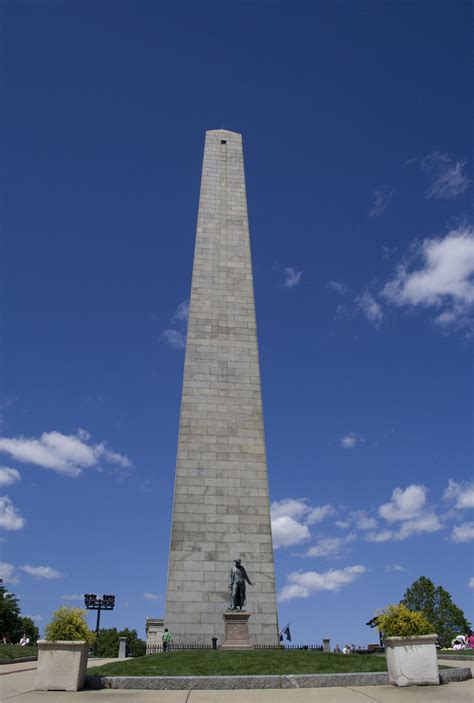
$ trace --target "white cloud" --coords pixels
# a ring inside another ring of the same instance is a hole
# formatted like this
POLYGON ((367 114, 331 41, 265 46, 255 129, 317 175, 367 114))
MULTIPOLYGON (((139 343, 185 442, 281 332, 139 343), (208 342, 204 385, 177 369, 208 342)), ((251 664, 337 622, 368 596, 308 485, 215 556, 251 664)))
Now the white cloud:
POLYGON ((341 529, 345 529, 349 528, 350 524, 348 521, 337 520, 334 524, 341 529))
POLYGON ((468 585, 470 588, 474 588, 474 577, 471 577, 469 580, 468 585))
POLYGON ((458 483, 450 479, 447 487, 444 492, 443 499, 450 501, 455 501, 455 507, 461 509, 470 508, 474 508, 474 482, 458 483))
POLYGON ((15 469, 6 467, 0 467, 0 486, 11 485, 16 482, 21 480, 21 476, 19 472, 15 469))
POLYGON ((344 282, 335 280, 329 280, 327 284, 327 286, 333 290, 340 295, 344 295, 349 291, 348 287, 344 282))
POLYGON ((347 540, 345 539, 334 537, 319 539, 313 547, 309 548, 305 555, 308 557, 336 557, 340 555, 343 546, 347 540))
POLYGON ((128 467, 132 465, 130 460, 125 456, 109 450, 105 443, 91 445, 86 443, 90 437, 89 433, 82 429, 75 435, 65 435, 56 431, 42 434, 40 438, 0 438, 0 451, 8 454, 14 459, 21 462, 33 464, 56 471, 61 474, 73 477, 79 476, 83 469, 97 466, 100 459, 104 459, 106 462, 124 467, 128 467))
POLYGON ((356 580, 367 571, 366 567, 360 565, 356 565, 339 570, 331 570, 320 573, 314 571, 306 572, 294 572, 290 574, 288 578, 289 584, 283 588, 279 595, 279 601, 282 602, 297 598, 308 598, 312 593, 320 591, 328 591, 337 592, 344 586, 348 585, 356 580))
POLYGON ((290 288, 297 286, 300 282, 301 277, 304 271, 299 271, 294 267, 290 266, 284 268, 284 275, 285 279, 284 283, 285 287, 290 288))
POLYGON ((175 321, 187 323, 189 315, 189 302, 190 301, 186 300, 179 305, 175 313, 173 318, 175 321))
POLYGON ((301 517, 307 513, 310 509, 305 499, 284 499, 280 501, 275 501, 271 503, 271 512, 272 520, 283 516, 297 517, 301 517))
POLYGON ((374 190, 371 194, 371 208, 369 212, 371 217, 380 216, 385 211, 390 204, 395 193, 395 189, 388 185, 382 185, 374 190))
POLYGON ((144 599, 147 600, 156 601, 161 600, 161 595, 153 593, 147 592, 146 591, 143 595, 144 599))
POLYGON ((357 435, 352 432, 350 432, 339 440, 339 446, 344 449, 352 449, 361 444, 365 443, 366 439, 362 436, 357 435))
POLYGON ((62 577, 61 573, 51 567, 47 566, 39 566, 23 565, 18 568, 23 571, 34 577, 39 579, 52 580, 57 579, 62 577))
POLYGON ((426 502, 426 490, 425 486, 412 484, 404 490, 397 488, 393 491, 391 501, 379 507, 378 512, 381 517, 390 522, 407 520, 417 515, 424 506, 426 502))
POLYGON ((368 533, 365 539, 368 541, 373 542, 379 543, 388 541, 393 539, 393 534, 391 530, 382 530, 378 532, 372 532, 368 533))
POLYGON ((0 527, 10 531, 22 529, 26 524, 25 519, 21 516, 8 496, 0 496, 0 527))
POLYGON ((422 170, 432 178, 432 182, 426 192, 426 198, 454 199, 462 195, 466 191, 470 184, 470 180, 464 172, 466 161, 455 161, 446 153, 435 151, 421 159, 419 163, 422 170))
POLYGON ((162 332, 161 337, 171 348, 179 350, 184 349, 186 340, 186 336, 181 332, 177 330, 171 329, 167 329, 162 332))
POLYGON ((328 504, 324 504, 326 505, 318 506, 310 510, 306 517, 306 524, 310 525, 322 522, 325 518, 334 513, 334 509, 332 505, 328 504))
POLYGON ((407 520, 403 522, 398 530, 395 534, 395 539, 399 541, 407 538, 415 534, 430 533, 437 531, 443 528, 443 526, 438 517, 433 513, 427 513, 413 519, 407 520))
POLYGON ((15 567, 11 564, 7 562, 0 562, 0 577, 4 583, 16 584, 20 582, 20 578, 17 574, 15 567))
POLYGON ((474 522, 464 522, 454 527, 452 533, 451 537, 453 542, 458 543, 464 543, 474 541, 474 522))
POLYGON ((385 567, 385 572, 388 573, 401 572, 405 572, 406 568, 398 564, 390 564, 385 567))
POLYGON ((42 616, 39 614, 27 614, 29 615, 24 616, 29 618, 32 620, 37 623, 43 621, 43 616, 42 616))
POLYGON ((414 250, 414 256, 406 263, 400 265, 392 278, 385 286, 381 293, 387 300, 396 306, 433 308, 438 311, 435 322, 446 332, 452 329, 471 328, 474 303, 474 229, 472 225, 463 225, 449 232, 445 237, 426 239, 414 250))
POLYGON ((367 515, 365 511, 360 510, 350 512, 350 517, 354 520, 356 527, 361 530, 372 530, 377 527, 377 523, 376 519, 367 515))
POLYGON ((356 297, 355 301, 357 306, 360 311, 366 318, 369 322, 373 323, 376 328, 379 328, 382 323, 384 315, 382 307, 371 292, 367 290, 365 290, 356 297))
POLYGON ((272 530, 273 544, 274 548, 285 547, 297 544, 306 541, 310 538, 310 533, 308 527, 300 523, 292 517, 288 516, 280 516, 282 517, 272 518, 272 530))
POLYGON ((84 599, 84 594, 66 594, 61 596, 62 601, 63 600, 70 601, 83 601, 84 599))

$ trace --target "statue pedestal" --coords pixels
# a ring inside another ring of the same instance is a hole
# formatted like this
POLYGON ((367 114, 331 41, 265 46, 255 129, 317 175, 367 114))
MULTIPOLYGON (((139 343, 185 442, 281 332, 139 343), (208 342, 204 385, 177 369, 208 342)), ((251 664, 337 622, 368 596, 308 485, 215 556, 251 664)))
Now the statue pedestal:
POLYGON ((246 650, 254 648, 250 643, 248 621, 250 617, 250 613, 243 611, 226 611, 223 615, 225 627, 224 632, 224 641, 221 646, 221 650, 246 650))

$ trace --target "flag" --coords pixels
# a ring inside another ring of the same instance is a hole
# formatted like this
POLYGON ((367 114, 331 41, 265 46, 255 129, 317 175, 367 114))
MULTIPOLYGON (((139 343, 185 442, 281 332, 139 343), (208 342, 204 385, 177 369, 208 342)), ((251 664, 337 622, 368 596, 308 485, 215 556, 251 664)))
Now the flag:
POLYGON ((280 631, 280 633, 279 637, 280 641, 283 641, 283 637, 285 636, 287 640, 291 642, 291 635, 289 626, 288 624, 285 628, 280 631))

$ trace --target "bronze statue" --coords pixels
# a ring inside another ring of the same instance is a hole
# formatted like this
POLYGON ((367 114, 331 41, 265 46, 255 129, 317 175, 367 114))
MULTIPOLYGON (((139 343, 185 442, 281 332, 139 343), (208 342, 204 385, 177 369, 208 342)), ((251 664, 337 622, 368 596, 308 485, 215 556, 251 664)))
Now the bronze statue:
POLYGON ((240 559, 236 559, 230 571, 229 578, 230 600, 229 610, 235 611, 238 610, 242 610, 246 602, 246 582, 253 585, 249 578, 245 569, 240 559))

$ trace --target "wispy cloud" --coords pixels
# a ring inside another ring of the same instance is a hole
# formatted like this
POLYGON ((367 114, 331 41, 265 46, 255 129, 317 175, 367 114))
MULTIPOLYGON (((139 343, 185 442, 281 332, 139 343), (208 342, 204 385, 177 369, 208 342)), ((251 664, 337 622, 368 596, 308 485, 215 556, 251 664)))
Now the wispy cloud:
POLYGON ((161 600, 162 596, 159 594, 149 592, 145 592, 143 595, 144 599, 147 600, 152 601, 156 601, 161 600))
POLYGON ((17 573, 15 566, 7 562, 0 562, 0 577, 5 584, 17 584, 21 581, 17 573))
POLYGON ((353 449, 358 446, 365 443, 366 439, 362 436, 351 432, 339 439, 339 446, 344 449, 353 449))
POLYGON ((178 330, 171 329, 167 329, 162 332, 161 336, 162 340, 172 348, 178 350, 184 349, 186 342, 186 335, 178 330))
POLYGON ((320 591, 325 591, 338 592, 342 588, 352 583, 367 571, 366 567, 361 565, 355 565, 338 570, 331 570, 321 573, 313 571, 305 572, 300 571, 291 573, 288 578, 289 585, 286 585, 281 591, 278 598, 280 602, 284 602, 297 598, 307 598, 313 593, 320 591))
POLYGON ((469 580, 468 585, 470 588, 474 588, 474 577, 471 577, 469 580))
POLYGON ((0 496, 0 527, 9 531, 15 531, 21 529, 26 525, 26 521, 20 514, 9 497, 7 496, 0 496))
POLYGON ((388 564, 390 565, 386 565, 385 570, 386 573, 405 572, 406 568, 401 565, 397 564, 388 564))
POLYGON ((327 287, 331 289, 337 293, 342 296, 347 294, 349 290, 348 286, 342 281, 334 280, 329 280, 327 283, 327 287))
POLYGON ((371 321, 378 330, 382 323, 384 315, 383 310, 381 305, 370 291, 366 289, 363 291, 356 297, 355 302, 358 309, 370 323, 371 321))
POLYGON ((104 442, 97 444, 87 444, 91 434, 84 430, 79 430, 76 435, 65 435, 56 431, 44 433, 38 438, 26 438, 21 436, 14 438, 0 438, 0 452, 8 454, 14 459, 21 462, 37 465, 71 477, 78 477, 84 469, 98 466, 99 462, 103 460, 108 463, 123 468, 132 466, 132 462, 124 455, 111 451, 104 442))
POLYGON ((376 188, 371 194, 371 207, 369 213, 371 217, 374 217, 382 215, 390 204, 396 192, 394 188, 386 184, 376 188))
POLYGON ((449 501, 454 501, 456 508, 463 509, 474 508, 474 482, 459 483, 451 479, 450 478, 448 485, 443 494, 444 500, 449 501))
POLYGON ((465 543, 469 542, 474 541, 474 522, 464 522, 454 527, 452 533, 451 538, 453 542, 458 543, 465 543))
POLYGON ((11 485, 21 480, 21 476, 19 472, 15 469, 7 467, 0 467, 0 486, 11 485))
POLYGON ((433 308, 436 312, 435 322, 445 331, 455 329, 472 328, 474 303, 474 228, 470 225, 463 225, 442 237, 424 240, 421 244, 414 247, 411 257, 397 268, 395 274, 387 283, 381 293, 385 300, 396 306, 410 308, 433 308))
POLYGON ((176 327, 163 330, 160 336, 161 340, 173 349, 178 350, 184 349, 186 345, 187 326, 189 315, 189 301, 187 300, 179 304, 173 315, 171 322, 176 327))
POLYGON ((283 272, 284 274, 284 283, 285 287, 290 288, 296 287, 300 282, 303 273, 302 269, 300 272, 297 268, 293 266, 289 266, 284 268, 283 272))
POLYGON ((431 181, 426 193, 426 198, 455 199, 463 195, 468 188, 471 181, 465 173, 466 161, 456 161, 444 152, 434 151, 423 158, 418 160, 413 161, 418 163, 422 171, 430 177, 431 181))
POLYGON ((377 526, 377 521, 375 518, 368 516, 364 510, 358 510, 354 511, 351 511, 350 516, 353 521, 358 529, 363 531, 375 529, 377 526))
POLYGON ((27 573, 35 578, 49 580, 53 580, 61 578, 62 574, 58 571, 49 566, 38 566, 24 565, 19 567, 23 572, 27 573))
POLYGON ((345 545, 357 538, 352 532, 343 538, 339 537, 329 537, 319 538, 313 546, 309 548, 305 554, 306 557, 338 558, 342 553, 345 545))

